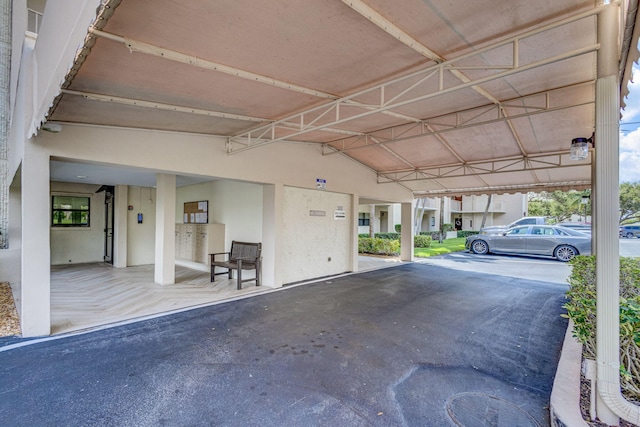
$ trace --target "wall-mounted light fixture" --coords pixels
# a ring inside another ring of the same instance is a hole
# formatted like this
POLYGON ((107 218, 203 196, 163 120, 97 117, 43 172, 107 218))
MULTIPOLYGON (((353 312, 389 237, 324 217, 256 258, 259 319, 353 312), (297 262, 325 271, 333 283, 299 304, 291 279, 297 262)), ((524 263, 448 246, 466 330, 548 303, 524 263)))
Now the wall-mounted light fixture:
POLYGON ((583 160, 588 157, 589 147, 590 142, 595 148, 594 135, 589 138, 580 137, 572 139, 571 145, 570 158, 572 160, 583 160))

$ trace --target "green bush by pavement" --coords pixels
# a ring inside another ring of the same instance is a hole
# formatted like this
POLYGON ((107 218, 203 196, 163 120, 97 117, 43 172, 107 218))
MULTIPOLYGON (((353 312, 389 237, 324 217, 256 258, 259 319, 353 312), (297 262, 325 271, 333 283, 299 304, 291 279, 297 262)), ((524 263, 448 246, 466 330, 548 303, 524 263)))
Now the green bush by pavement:
POLYGON ((462 230, 458 230, 460 231, 457 231, 457 237, 460 238, 465 238, 471 235, 474 235, 479 234, 479 231, 462 230))
MULTIPOLYGON (((620 361, 621 385, 623 393, 627 399, 634 401, 640 401, 640 332, 640 259, 620 257, 620 361)), ((562 316, 572 319, 574 325, 573 335, 583 344, 583 351, 588 358, 596 359, 596 287, 595 256, 576 256, 569 263, 573 269, 568 280, 570 287, 567 293, 568 302, 564 306, 568 313, 562 316)))
POLYGON ((400 252, 400 243, 398 240, 394 240, 378 238, 367 238, 358 238, 358 252, 362 253, 378 255, 398 255, 400 252))
POLYGON ((417 248, 427 248, 431 246, 431 242, 432 240, 431 236, 427 235, 418 235, 414 236, 414 247, 417 248))
POLYGON ((392 240, 399 240, 400 238, 400 234, 398 233, 375 233, 374 236, 376 238, 392 240))

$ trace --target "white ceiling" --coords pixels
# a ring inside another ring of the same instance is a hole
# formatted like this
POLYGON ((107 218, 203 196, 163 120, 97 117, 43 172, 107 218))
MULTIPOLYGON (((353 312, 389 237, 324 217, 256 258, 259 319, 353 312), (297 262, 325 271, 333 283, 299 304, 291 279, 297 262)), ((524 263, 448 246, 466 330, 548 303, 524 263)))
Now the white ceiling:
MULTIPOLYGON (((578 163, 567 160, 571 138, 593 134, 596 67, 596 0, 527 0, 458 2, 447 0, 343 0, 287 0, 272 1, 232 0, 175 2, 170 0, 105 1, 96 24, 88 33, 86 44, 49 115, 50 121, 94 124, 210 134, 229 137, 230 155, 242 156, 244 150, 266 150, 283 140, 319 143, 325 156, 348 156, 377 173, 379 185, 397 181, 418 195, 460 194, 577 188, 590 186, 590 159, 578 163)), ((51 179, 68 180, 88 173, 108 180, 111 167, 91 165, 89 173, 79 165, 53 162, 51 179)), ((129 184, 140 185, 150 178, 140 171, 125 171, 129 184)))
MULTIPOLYGON (((52 160, 50 163, 50 176, 52 181, 102 185, 127 185, 145 187, 155 187, 156 183, 156 171, 143 169, 125 168, 111 165, 79 163, 61 160, 52 160)), ((192 176, 176 175, 176 186, 179 187, 215 180, 210 177, 192 176)))

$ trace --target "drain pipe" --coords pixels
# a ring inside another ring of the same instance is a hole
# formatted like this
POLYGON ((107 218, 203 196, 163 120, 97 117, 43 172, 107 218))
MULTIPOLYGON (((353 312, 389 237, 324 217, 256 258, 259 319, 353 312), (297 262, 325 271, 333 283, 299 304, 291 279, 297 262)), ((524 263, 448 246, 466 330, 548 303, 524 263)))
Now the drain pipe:
POLYGON ((0 6, 0 121, 0 249, 7 249, 7 244, 9 191, 8 174, 8 152, 7 148, 10 123, 10 96, 11 74, 11 55, 12 33, 12 1, 1 1, 0 6))
POLYGON ((616 3, 602 9, 598 16, 598 41, 600 45, 597 62, 598 77, 596 83, 596 109, 595 152, 596 173, 594 177, 596 193, 596 215, 597 223, 595 228, 597 301, 596 339, 597 387, 598 395, 597 410, 600 420, 609 425, 619 425, 619 417, 640 426, 640 407, 626 400, 622 394, 620 386, 619 303, 619 244, 618 240, 619 182, 619 118, 620 100, 618 44, 620 16, 620 4, 616 3))

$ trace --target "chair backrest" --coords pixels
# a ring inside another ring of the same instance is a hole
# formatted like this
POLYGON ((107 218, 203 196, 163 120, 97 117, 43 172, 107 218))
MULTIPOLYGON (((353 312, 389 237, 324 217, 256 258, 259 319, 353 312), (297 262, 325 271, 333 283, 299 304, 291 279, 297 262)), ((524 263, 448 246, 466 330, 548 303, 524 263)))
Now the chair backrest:
POLYGON ((254 258, 252 259, 260 258, 261 254, 261 243, 250 243, 244 242, 232 241, 231 251, 230 256, 230 260, 235 260, 239 258, 254 258))

